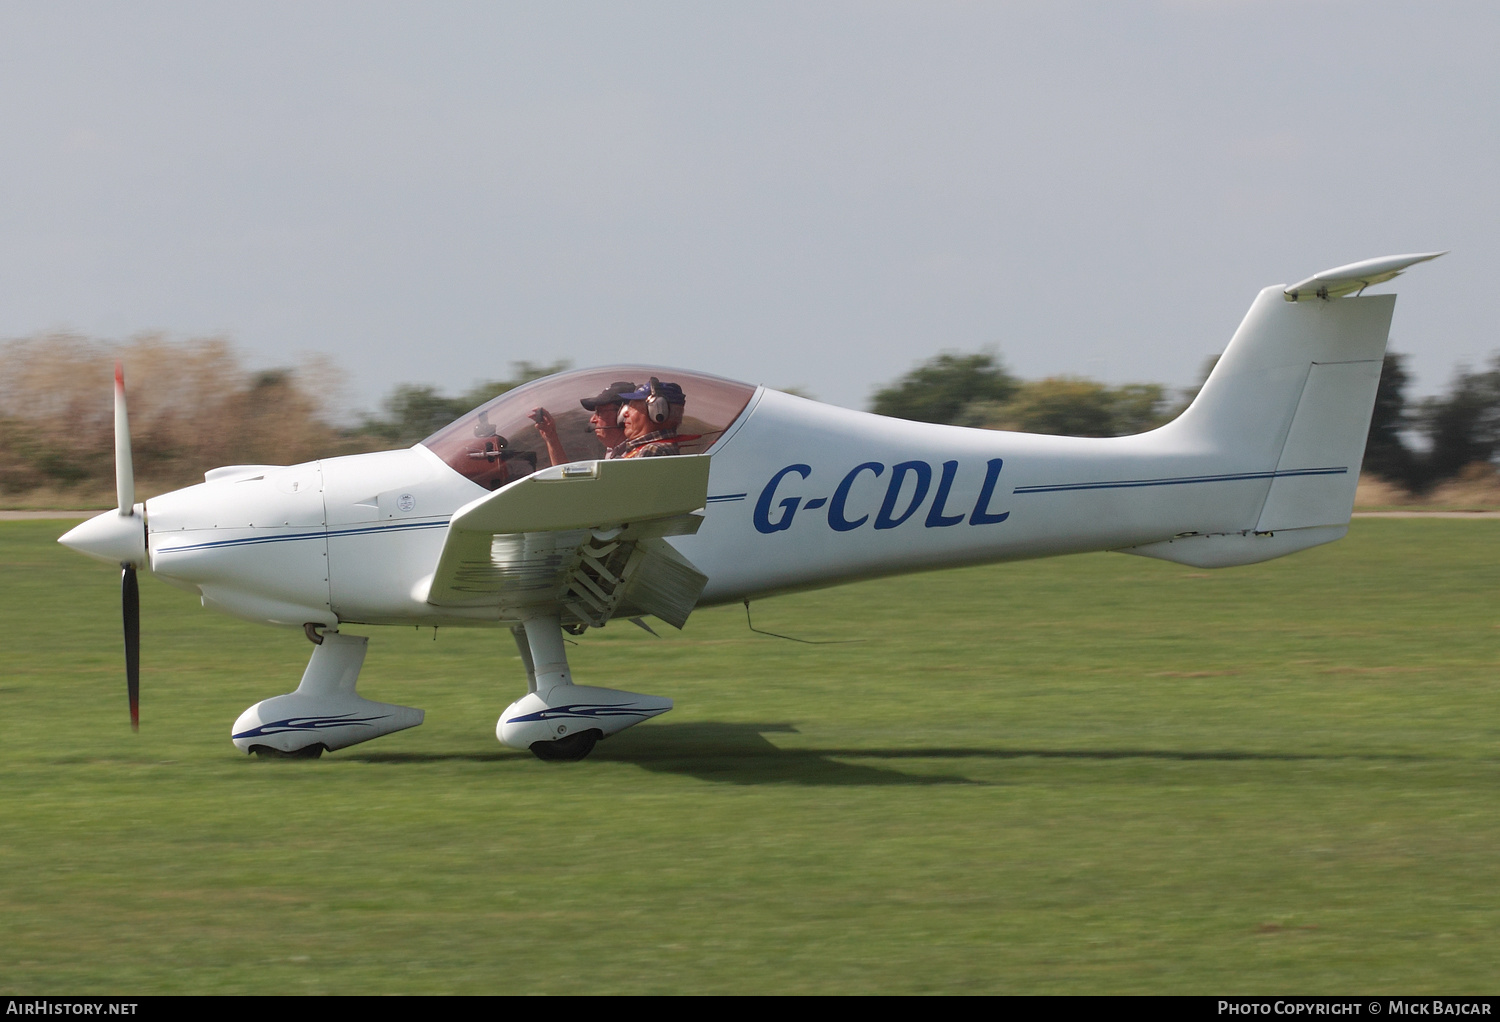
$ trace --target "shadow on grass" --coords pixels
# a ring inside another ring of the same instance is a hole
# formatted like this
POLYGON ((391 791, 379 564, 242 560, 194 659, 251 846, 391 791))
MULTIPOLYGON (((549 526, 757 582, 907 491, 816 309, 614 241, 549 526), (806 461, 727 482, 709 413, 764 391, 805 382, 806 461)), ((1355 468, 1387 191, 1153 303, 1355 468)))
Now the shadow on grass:
MULTIPOLYGON (((792 724, 747 724, 695 723, 691 724, 658 724, 646 729, 627 731, 599 745, 582 766, 595 762, 630 763, 652 771, 696 777, 703 780, 739 784, 789 783, 811 785, 918 785, 986 783, 959 776, 911 774, 888 769, 839 762, 831 751, 780 749, 763 736, 768 733, 797 733, 792 724)), ((487 753, 341 752, 330 754, 341 761, 380 764, 412 764, 454 762, 532 764, 536 761, 526 754, 498 748, 487 753)), ((557 763, 548 767, 557 770, 575 769, 575 764, 557 763)), ((870 752, 859 751, 851 754, 869 758, 870 752)))
MULTIPOLYGON (((838 762, 834 753, 818 750, 784 750, 776 747, 761 735, 768 731, 795 732, 790 725, 761 725, 707 724, 654 727, 640 736, 630 731, 598 746, 583 764, 598 762, 630 763, 651 771, 695 777, 703 780, 737 784, 787 783, 809 785, 917 785, 986 783, 959 776, 920 775, 838 762)), ((464 753, 355 752, 330 754, 341 761, 380 764, 418 764, 450 762, 533 764, 532 756, 507 750, 484 754, 464 753)), ((556 763, 549 768, 565 771, 580 764, 556 763)), ((865 751, 853 755, 870 756, 865 751)))
MULTIPOLYGON (((330 758, 342 761, 391 764, 400 763, 438 763, 467 761, 481 763, 512 761, 518 758, 516 752, 497 748, 494 752, 476 753, 427 753, 370 751, 349 753, 342 751, 330 753, 330 758)), ((271 762, 292 762, 272 760, 271 762)))
MULTIPOLYGON (((887 785, 990 784, 956 774, 914 774, 846 760, 1015 760, 1028 758, 1094 761, 1137 760, 1227 762, 1328 762, 1358 760, 1411 762, 1432 758, 1410 754, 1304 753, 1235 750, 1103 749, 1052 749, 936 746, 912 748, 780 748, 765 735, 798 733, 792 723, 742 724, 705 722, 657 725, 629 730, 599 745, 586 762, 626 762, 648 770, 732 784, 887 785)), ((375 751, 337 754, 339 759, 371 763, 506 762, 531 764, 531 758, 508 749, 482 753, 415 753, 375 751)), ((555 769, 569 769, 571 764, 556 764, 555 769)))
POLYGON ((1044 758, 1063 759, 1104 760, 1156 759, 1161 760, 1227 762, 1246 761, 1285 762, 1329 762, 1355 760, 1404 762, 1431 761, 1435 757, 1397 753, 1364 754, 1352 753, 1293 753, 1216 750, 1193 751, 1150 749, 1059 750, 1055 749, 974 749, 933 747, 918 749, 884 750, 876 749, 820 750, 821 754, 841 757, 885 759, 959 758, 972 757, 995 759, 1044 758))
POLYGON ((651 771, 684 775, 715 782, 739 784, 787 783, 820 786, 937 785, 986 783, 961 776, 913 774, 838 761, 842 753, 828 750, 780 749, 764 736, 770 733, 797 733, 791 724, 737 724, 705 722, 681 724, 659 724, 646 729, 627 731, 599 745, 591 758, 602 761, 627 762, 651 771))

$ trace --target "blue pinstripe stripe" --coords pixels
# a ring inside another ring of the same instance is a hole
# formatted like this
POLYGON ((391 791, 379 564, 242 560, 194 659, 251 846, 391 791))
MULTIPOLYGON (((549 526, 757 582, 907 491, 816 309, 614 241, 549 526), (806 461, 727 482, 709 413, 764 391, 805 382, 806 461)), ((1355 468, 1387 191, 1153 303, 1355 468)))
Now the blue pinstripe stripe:
POLYGON ((1017 487, 1012 492, 1017 495, 1055 492, 1067 492, 1084 490, 1183 485, 1205 483, 1348 474, 1348 467, 1326 467, 1308 469, 1146 479, 1061 484, 1017 487))
POLYGON ((256 536, 164 548, 161 552, 168 553, 227 547, 257 545, 269 543, 293 542, 349 536, 443 528, 447 528, 450 519, 445 518, 437 521, 414 522, 346 529, 266 536, 256 536))

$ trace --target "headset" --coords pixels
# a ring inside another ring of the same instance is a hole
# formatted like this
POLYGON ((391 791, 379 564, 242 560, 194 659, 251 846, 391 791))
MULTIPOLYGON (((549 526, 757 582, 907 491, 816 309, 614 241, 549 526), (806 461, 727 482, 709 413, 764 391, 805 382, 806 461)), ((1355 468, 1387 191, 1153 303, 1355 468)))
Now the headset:
POLYGON ((669 404, 666 396, 662 393, 660 382, 655 376, 649 378, 649 395, 647 399, 647 413, 650 420, 658 424, 665 423, 669 413, 669 404))
MULTIPOLYGON (((657 424, 665 423, 670 413, 670 405, 666 396, 661 387, 659 379, 653 376, 649 380, 649 394, 646 400, 646 410, 648 419, 657 424)), ((628 402, 622 401, 620 407, 620 411, 617 416, 617 424, 622 428, 625 424, 625 412, 628 402)))

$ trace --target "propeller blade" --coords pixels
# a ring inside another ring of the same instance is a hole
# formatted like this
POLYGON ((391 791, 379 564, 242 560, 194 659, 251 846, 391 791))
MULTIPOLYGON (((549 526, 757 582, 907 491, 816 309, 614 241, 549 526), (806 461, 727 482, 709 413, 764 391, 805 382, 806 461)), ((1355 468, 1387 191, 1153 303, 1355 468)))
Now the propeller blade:
POLYGON ((133 514, 134 496, 133 464, 122 365, 118 360, 115 367, 114 412, 115 450, 118 508, 121 516, 128 517, 133 514))
POLYGON ((133 565, 125 564, 122 570, 122 598, 127 687, 130 710, 132 730, 139 731, 139 628, 140 624, 138 583, 136 570, 133 565))

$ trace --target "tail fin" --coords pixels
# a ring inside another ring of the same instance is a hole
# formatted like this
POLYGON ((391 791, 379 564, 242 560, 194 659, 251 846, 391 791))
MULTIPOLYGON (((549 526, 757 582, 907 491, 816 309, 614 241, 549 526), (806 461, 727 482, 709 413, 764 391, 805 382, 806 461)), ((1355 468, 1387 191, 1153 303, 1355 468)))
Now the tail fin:
POLYGON ((1271 481, 1254 527, 1256 533, 1346 524, 1350 518, 1396 296, 1332 297, 1396 275, 1408 265, 1435 257, 1436 253, 1379 259, 1330 270, 1291 287, 1269 287, 1261 292, 1191 407, 1166 428, 1176 440, 1223 453, 1246 470, 1271 474, 1271 481))
POLYGON ((1255 526, 1255 532, 1348 523, 1395 301, 1394 295, 1297 302, 1285 301, 1280 286, 1263 290, 1192 405, 1172 425, 1196 443, 1224 453, 1250 471, 1275 473, 1255 526))

